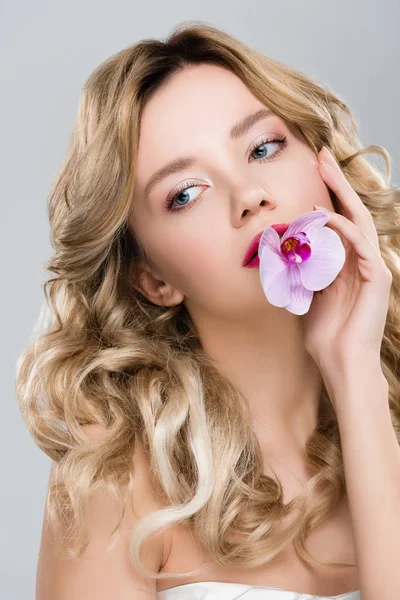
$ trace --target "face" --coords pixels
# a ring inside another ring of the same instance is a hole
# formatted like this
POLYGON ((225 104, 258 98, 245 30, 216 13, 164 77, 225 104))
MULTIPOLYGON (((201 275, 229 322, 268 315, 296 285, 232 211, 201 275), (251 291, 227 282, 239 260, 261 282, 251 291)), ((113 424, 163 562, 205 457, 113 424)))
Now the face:
POLYGON ((192 317, 199 311, 226 319, 245 319, 255 315, 259 317, 276 308, 269 304, 262 289, 258 268, 250 269, 242 266, 243 259, 252 238, 270 224, 289 223, 318 204, 333 209, 328 189, 318 172, 316 155, 307 145, 298 129, 273 114, 256 122, 246 131, 230 137, 229 132, 243 118, 265 107, 235 74, 219 66, 202 64, 188 67, 173 77, 163 89, 158 90, 145 106, 141 123, 135 196, 130 217, 130 227, 145 249, 154 265, 144 270, 139 288, 153 303, 173 306, 183 301, 192 317), (146 193, 146 188, 154 173, 171 161, 188 155, 194 156, 195 162, 161 179, 146 193), (158 292, 162 289, 164 301, 158 292))

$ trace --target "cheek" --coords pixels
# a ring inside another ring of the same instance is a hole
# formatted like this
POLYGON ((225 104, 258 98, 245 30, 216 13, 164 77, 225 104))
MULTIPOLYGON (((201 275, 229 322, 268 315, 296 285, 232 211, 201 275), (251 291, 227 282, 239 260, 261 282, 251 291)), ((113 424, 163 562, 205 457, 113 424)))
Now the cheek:
POLYGON ((178 226, 170 236, 164 229, 162 235, 149 242, 149 253, 157 266, 159 276, 184 293, 190 295, 191 290, 198 290, 205 282, 205 278, 209 279, 215 266, 215 257, 216 253, 215 240, 210 239, 197 228, 196 232, 180 231, 178 226))
POLYGON ((328 187, 322 178, 319 172, 317 159, 313 156, 304 161, 297 161, 292 165, 291 176, 295 186, 294 192, 299 206, 303 212, 313 211, 313 204, 317 204, 325 206, 332 207, 331 199, 328 187))

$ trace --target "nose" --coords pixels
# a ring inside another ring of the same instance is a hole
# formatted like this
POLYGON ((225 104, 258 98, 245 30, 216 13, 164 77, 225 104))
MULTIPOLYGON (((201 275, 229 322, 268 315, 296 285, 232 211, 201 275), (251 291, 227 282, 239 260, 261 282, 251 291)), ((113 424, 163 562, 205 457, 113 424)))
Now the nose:
POLYGON ((241 226, 244 220, 250 218, 253 213, 253 215, 258 214, 260 210, 270 211, 276 209, 276 204, 273 198, 264 191, 259 188, 252 188, 238 193, 237 191, 233 209, 234 213, 235 226, 241 226))

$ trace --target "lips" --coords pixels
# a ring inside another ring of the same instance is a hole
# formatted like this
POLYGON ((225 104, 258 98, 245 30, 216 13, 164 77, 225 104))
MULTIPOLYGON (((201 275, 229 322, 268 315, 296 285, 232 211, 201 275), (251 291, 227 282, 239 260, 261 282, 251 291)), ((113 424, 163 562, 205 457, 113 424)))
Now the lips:
MULTIPOLYGON (((254 256, 258 254, 258 248, 260 239, 265 229, 265 228, 255 236, 251 242, 243 260, 242 266, 245 266, 249 264, 254 256)), ((287 230, 289 225, 281 223, 282 224, 275 224, 268 226, 273 228, 280 236, 287 230)))

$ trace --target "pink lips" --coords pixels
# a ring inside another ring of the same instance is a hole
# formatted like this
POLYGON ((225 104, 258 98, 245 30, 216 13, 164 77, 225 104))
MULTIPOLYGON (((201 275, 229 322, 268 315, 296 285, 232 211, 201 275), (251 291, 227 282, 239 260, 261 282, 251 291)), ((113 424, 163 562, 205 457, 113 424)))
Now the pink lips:
POLYGON ((283 235, 287 230, 289 226, 288 224, 275 224, 277 225, 272 225, 271 227, 276 230, 279 235, 283 235))
MULTIPOLYGON (((250 259, 258 249, 260 239, 264 230, 261 230, 253 239, 246 254, 245 258, 243 262, 243 266, 250 268, 254 268, 259 266, 260 260, 258 254, 255 255, 253 259, 250 259)), ((289 228, 289 224, 282 224, 277 224, 269 225, 281 236, 289 228)))

